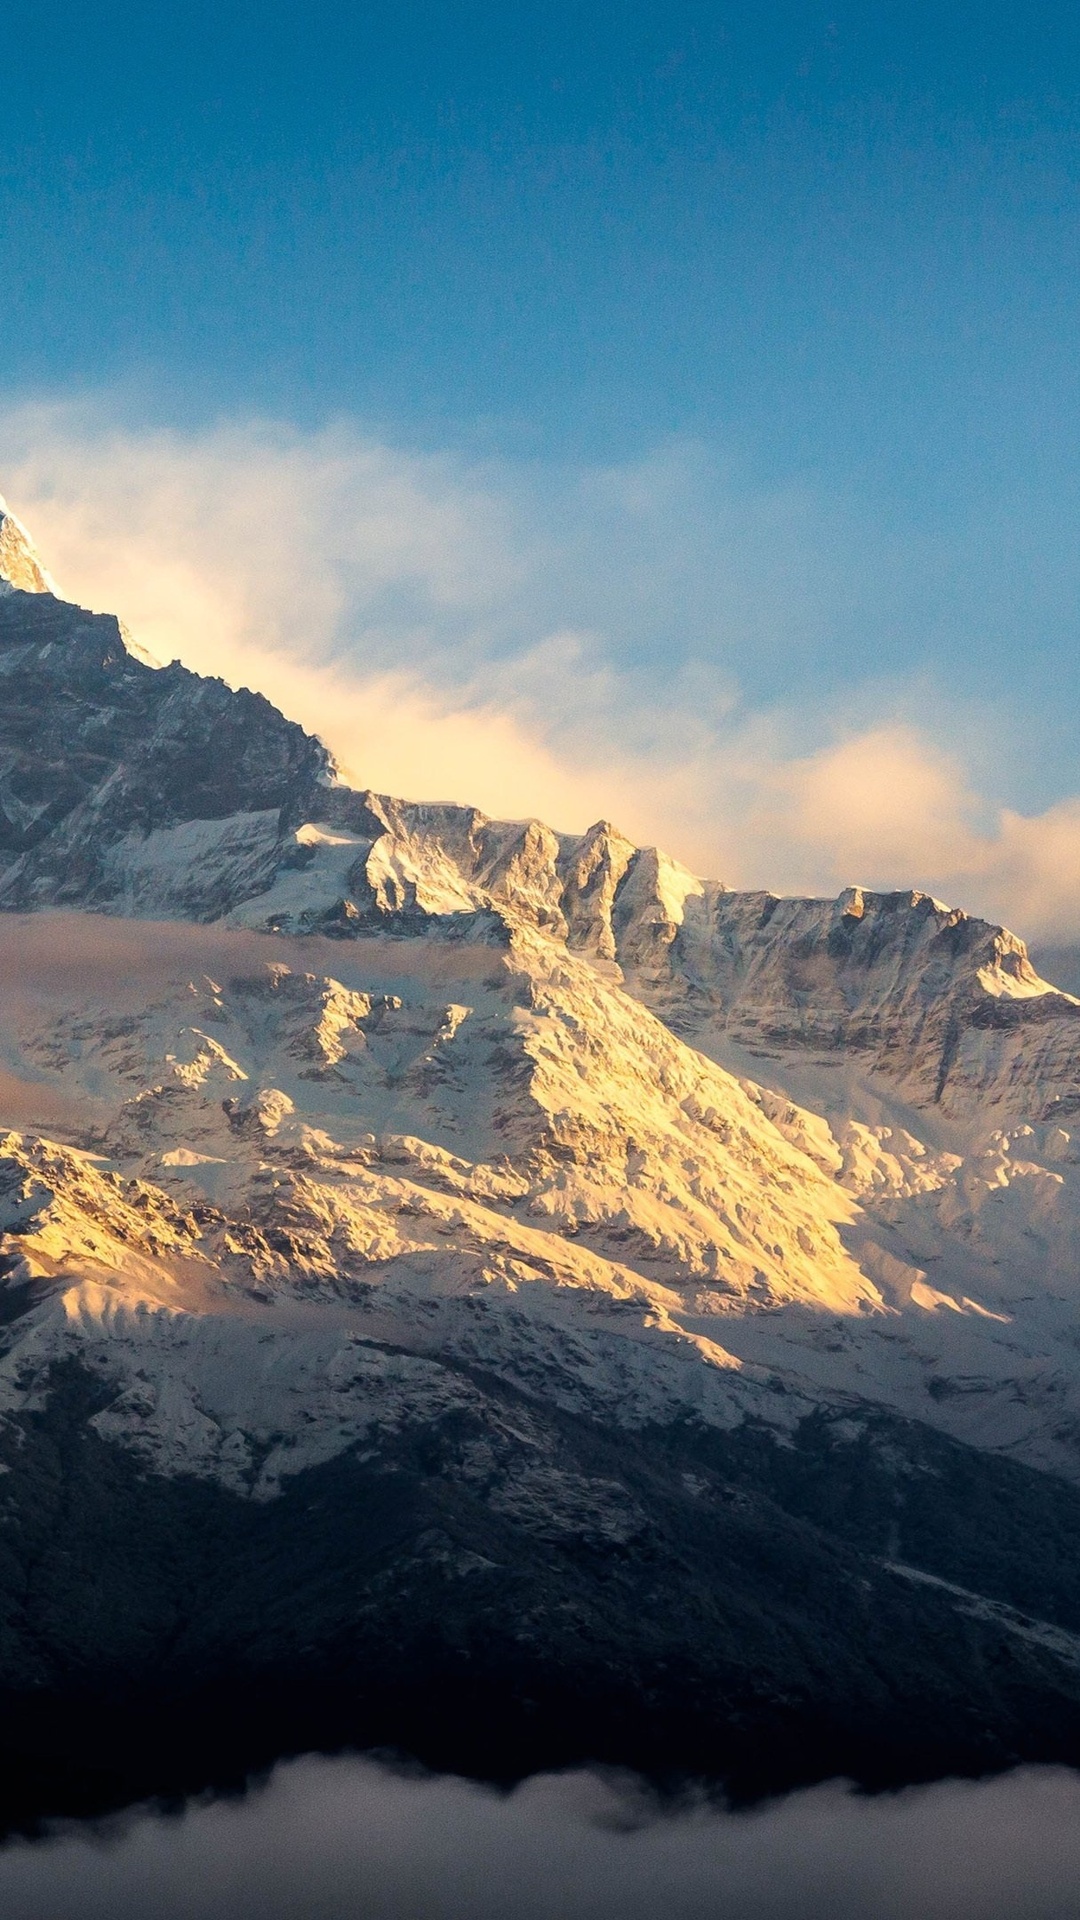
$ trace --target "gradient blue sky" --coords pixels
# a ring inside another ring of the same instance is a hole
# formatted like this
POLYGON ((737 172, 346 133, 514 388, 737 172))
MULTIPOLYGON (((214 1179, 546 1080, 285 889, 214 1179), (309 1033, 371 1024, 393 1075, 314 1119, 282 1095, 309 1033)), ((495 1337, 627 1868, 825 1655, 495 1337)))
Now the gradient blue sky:
MULTIPOLYGON (((516 529, 508 550, 547 546, 531 604, 491 646, 500 660, 562 628, 583 631, 628 714, 650 707, 672 681, 751 719, 782 712, 786 752, 806 755, 873 725, 915 728, 930 755, 953 755, 969 821, 991 821, 1003 805, 1031 815, 1080 791, 1080 355, 1080 10, 1063 5, 761 0, 408 4, 124 4, 60 0, 9 19, 0 71, 0 326, 3 406, 94 403, 96 445, 112 430, 200 447, 226 423, 266 421, 308 446, 332 423, 409 459, 450 461, 461 484, 502 500, 516 529), (596 477, 618 475, 616 510, 596 477), (627 501, 644 473, 649 506, 627 501)), ((32 505, 55 485, 40 464, 27 482, 25 417, 0 445, 0 485, 32 505)), ((342 616, 332 646, 363 651, 372 621, 342 616)), ((459 637, 448 629, 438 673, 451 681, 459 637)))

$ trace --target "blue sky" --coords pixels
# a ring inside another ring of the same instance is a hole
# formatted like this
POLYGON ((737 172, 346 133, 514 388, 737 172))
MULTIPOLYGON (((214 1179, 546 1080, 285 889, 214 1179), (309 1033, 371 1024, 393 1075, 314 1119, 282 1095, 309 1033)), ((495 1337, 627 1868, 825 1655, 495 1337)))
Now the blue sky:
MULTIPOLYGON (((1062 5, 724 3, 372 4, 59 4, 9 21, 0 76, 0 332, 3 348, 0 484, 62 543, 55 499, 76 500, 78 453, 103 499, 157 446, 172 475, 201 449, 219 477, 225 434, 274 432, 310 476, 313 453, 336 430, 440 480, 499 520, 505 588, 498 609, 439 619, 439 592, 424 578, 422 618, 401 614, 417 590, 416 556, 375 608, 355 590, 358 556, 326 555, 343 581, 333 619, 275 627, 274 645, 380 673, 407 669, 475 707, 485 675, 525 714, 512 669, 558 633, 574 632, 593 698, 636 741, 661 703, 694 720, 715 708, 748 756, 763 727, 778 765, 884 730, 907 730, 929 766, 950 759, 954 815, 993 835, 1002 807, 1032 817, 1080 791, 1080 542, 1080 12, 1062 5), (27 405, 49 413, 52 470, 27 452, 27 405)), ((580 763, 584 749, 536 697, 534 719, 555 755, 580 763)), ((157 492, 165 532, 183 533, 165 483, 157 492)), ((671 816, 688 858, 708 848, 671 816)), ((665 722, 641 778, 672 744, 665 722)))

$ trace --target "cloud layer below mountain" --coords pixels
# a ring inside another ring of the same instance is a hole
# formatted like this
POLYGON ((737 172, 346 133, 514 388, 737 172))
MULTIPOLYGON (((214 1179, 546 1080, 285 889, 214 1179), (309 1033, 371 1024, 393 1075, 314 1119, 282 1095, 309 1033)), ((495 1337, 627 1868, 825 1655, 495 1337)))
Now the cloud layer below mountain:
POLYGON ((268 424, 228 424, 184 434, 116 426, 106 406, 65 404, 0 410, 4 487, 69 596, 119 613, 151 652, 258 688, 328 741, 352 779, 405 796, 467 800, 496 815, 539 815, 570 830, 601 816, 729 883, 830 893, 847 884, 919 886, 1047 940, 1080 935, 1080 796, 1065 795, 1038 814, 1007 807, 993 777, 995 719, 902 675, 840 686, 834 668, 814 694, 806 660, 828 654, 830 618, 867 583, 845 583, 836 534, 809 496, 748 491, 692 446, 667 448, 633 468, 561 471, 396 449, 343 424, 307 433, 268 424), (755 692, 755 660, 772 663, 755 692))
POLYGON ((983 1784, 951 1782, 868 1800, 835 1783, 744 1814, 719 1811, 698 1800, 664 1811, 636 1783, 584 1775, 536 1777, 506 1796, 451 1778, 405 1777, 360 1759, 306 1759, 278 1768, 267 1787, 243 1799, 196 1804, 181 1817, 139 1813, 95 1829, 67 1829, 44 1841, 13 1844, 0 1853, 0 1905, 11 1920, 269 1920, 507 1920, 716 1920, 987 1920, 1057 1920, 1074 1910, 1080 1863, 1080 1779, 1061 1770, 1031 1770, 983 1784))

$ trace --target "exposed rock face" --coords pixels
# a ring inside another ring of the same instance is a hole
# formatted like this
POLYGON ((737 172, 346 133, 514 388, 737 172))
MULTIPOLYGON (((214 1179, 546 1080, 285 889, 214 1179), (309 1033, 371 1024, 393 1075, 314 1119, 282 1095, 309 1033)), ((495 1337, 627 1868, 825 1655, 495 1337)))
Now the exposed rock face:
POLYGON ((689 989, 681 1026, 705 1045, 728 1039, 771 1049, 855 1056, 916 1107, 939 1108, 958 1119, 990 1110, 1029 1120, 1063 1119, 1080 1106, 1080 1002, 1040 980, 1017 936, 914 891, 881 895, 853 887, 834 902, 778 899, 773 895, 722 894, 707 929, 689 919, 676 947, 671 980, 649 998, 679 1019, 679 999, 689 989))
POLYGON ((318 782, 329 777, 326 751, 260 697, 190 673, 178 665, 155 671, 130 653, 115 617, 86 613, 49 595, 13 591, 0 598, 0 858, 0 906, 17 909, 67 902, 139 911, 137 847, 188 827, 189 858, 175 899, 157 907, 207 916, 270 879, 281 833, 309 808, 318 782), (229 894, 214 901, 212 888, 220 876, 200 882, 197 834, 190 838, 190 824, 222 826, 219 842, 230 848, 229 894), (117 846, 133 849, 129 864, 116 857, 117 846))
POLYGON ((9 1702, 116 1693, 126 1672, 158 1703, 224 1670, 244 1694, 249 1759, 258 1673, 323 1702, 312 1720, 284 1707, 270 1739, 409 1739, 407 1670, 449 1701, 483 1674, 483 1766, 582 1757, 589 1722, 604 1758, 641 1758, 625 1728, 651 1728, 673 1764, 759 1767, 771 1740, 808 1770, 932 1768, 936 1726, 943 1766, 1080 1751, 1078 1235, 1080 1158, 1077 1001, 1040 980, 1015 936, 914 893, 790 901, 707 883, 601 821, 583 835, 347 789, 321 746, 257 695, 137 658, 117 621, 58 601, 24 531, 7 517, 0 533, 0 1232, 0 1690, 9 1702), (50 1632, 74 1564, 100 1572, 98 1626, 50 1632), (65 1474, 114 1487, 116 1510, 65 1507, 65 1474), (67 1543, 56 1563, 39 1550, 39 1508, 67 1543), (196 1588, 216 1596, 202 1627, 184 1626, 196 1588), (544 1691, 554 1701, 542 1737, 522 1731, 544 1691), (514 1705, 500 1763, 499 1692, 514 1705), (602 1707, 574 1721, 573 1688, 602 1707), (231 1600, 209 1564, 249 1587, 231 1600), (252 1617, 306 1625, 253 1633, 252 1617))

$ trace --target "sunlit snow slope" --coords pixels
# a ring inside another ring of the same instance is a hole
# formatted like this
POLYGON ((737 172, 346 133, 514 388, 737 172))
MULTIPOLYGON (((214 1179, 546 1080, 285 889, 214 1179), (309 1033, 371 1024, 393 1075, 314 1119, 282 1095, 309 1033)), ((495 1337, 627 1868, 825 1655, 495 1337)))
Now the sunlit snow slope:
POLYGON ((265 1497, 289 1474, 453 1388, 439 1356, 476 1358, 522 1388, 633 1426, 685 1410, 725 1427, 751 1417, 784 1428, 816 1403, 890 1406, 972 1442, 1080 1477, 1076 1235, 1080 1200, 1078 1002, 1039 979, 1015 937, 916 893, 805 901, 726 891, 600 823, 579 837, 454 806, 403 803, 341 786, 325 750, 256 695, 136 658, 116 621, 60 602, 22 527, 0 518, 0 892, 4 1257, 13 1315, 0 1388, 10 1413, 32 1403, 57 1355, 81 1355, 116 1389, 98 1427, 168 1471, 189 1467, 265 1497))

